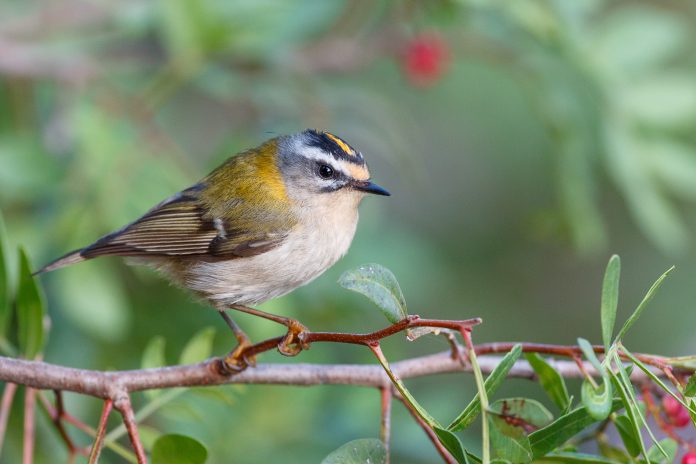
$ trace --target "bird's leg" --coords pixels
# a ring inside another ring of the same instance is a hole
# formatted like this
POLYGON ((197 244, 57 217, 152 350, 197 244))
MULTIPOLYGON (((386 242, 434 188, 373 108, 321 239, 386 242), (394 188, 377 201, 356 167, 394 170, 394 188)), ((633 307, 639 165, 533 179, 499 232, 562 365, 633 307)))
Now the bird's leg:
POLYGON ((236 322, 224 311, 226 310, 218 309, 219 313, 233 332, 238 342, 238 344, 235 349, 228 354, 223 360, 225 367, 233 371, 239 371, 243 370, 248 366, 254 367, 256 363, 255 356, 245 356, 244 352, 248 347, 253 346, 249 338, 236 322))
POLYGON ((294 356, 300 353, 304 349, 309 349, 309 343, 302 341, 302 333, 309 332, 308 328, 295 319, 279 316, 262 311, 242 305, 233 304, 230 308, 270 320, 285 326, 288 328, 287 334, 278 345, 278 349, 280 353, 286 356, 294 356))

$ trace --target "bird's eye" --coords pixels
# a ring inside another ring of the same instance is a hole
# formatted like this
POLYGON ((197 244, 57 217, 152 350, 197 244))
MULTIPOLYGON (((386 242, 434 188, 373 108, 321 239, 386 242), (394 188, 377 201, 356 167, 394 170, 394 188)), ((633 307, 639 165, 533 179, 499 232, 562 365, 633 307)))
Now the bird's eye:
POLYGON ((318 172, 321 178, 325 179, 329 179, 333 177, 334 177, 334 169, 331 167, 325 164, 321 164, 319 167, 318 172))

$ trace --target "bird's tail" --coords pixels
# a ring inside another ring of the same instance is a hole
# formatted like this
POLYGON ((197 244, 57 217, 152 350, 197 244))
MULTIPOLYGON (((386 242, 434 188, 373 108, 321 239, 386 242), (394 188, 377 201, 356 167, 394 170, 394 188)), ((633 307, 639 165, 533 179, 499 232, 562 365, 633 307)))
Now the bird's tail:
POLYGON ((69 253, 51 262, 43 267, 37 271, 32 274, 37 275, 43 273, 48 272, 70 265, 83 261, 88 259, 81 255, 83 249, 79 249, 69 253))

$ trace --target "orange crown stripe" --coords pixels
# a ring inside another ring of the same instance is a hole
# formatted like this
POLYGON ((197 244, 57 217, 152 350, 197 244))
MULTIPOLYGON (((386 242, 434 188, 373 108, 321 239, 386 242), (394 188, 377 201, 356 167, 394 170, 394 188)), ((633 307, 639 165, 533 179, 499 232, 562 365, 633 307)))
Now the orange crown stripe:
POLYGON ((338 145, 344 152, 345 153, 350 156, 356 156, 355 152, 354 151, 349 145, 339 138, 331 133, 325 132, 325 135, 328 137, 338 145))

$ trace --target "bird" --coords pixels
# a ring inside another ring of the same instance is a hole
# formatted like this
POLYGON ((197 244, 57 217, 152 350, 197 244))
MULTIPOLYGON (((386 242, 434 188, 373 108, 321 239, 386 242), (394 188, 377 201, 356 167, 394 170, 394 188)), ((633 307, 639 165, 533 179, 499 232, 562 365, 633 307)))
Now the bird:
POLYGON ((277 347, 281 354, 292 356, 307 348, 300 335, 308 329, 297 320, 265 312, 251 307, 268 300, 282 296, 314 280, 347 253, 356 231, 359 216, 358 206, 367 194, 390 196, 389 192, 373 182, 363 155, 341 138, 327 131, 308 129, 298 133, 271 138, 260 145, 231 157, 198 182, 159 203, 138 219, 82 248, 71 252, 47 264, 34 274, 40 274, 102 256, 117 256, 155 268, 175 284, 191 291, 219 312, 236 337, 238 344, 223 360, 229 370, 242 370, 256 361, 243 355, 252 342, 226 311, 231 309, 259 316, 286 326, 288 331, 277 347))

